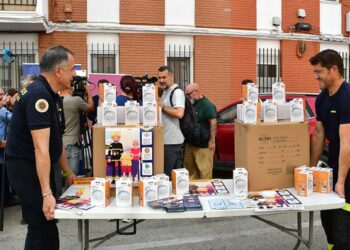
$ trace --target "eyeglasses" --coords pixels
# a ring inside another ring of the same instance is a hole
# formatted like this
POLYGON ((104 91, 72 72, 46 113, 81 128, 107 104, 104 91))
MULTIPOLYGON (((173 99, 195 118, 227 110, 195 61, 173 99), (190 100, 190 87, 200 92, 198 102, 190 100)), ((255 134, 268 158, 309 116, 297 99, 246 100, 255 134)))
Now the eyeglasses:
POLYGON ((197 91, 195 90, 190 91, 192 92, 186 93, 186 96, 190 96, 194 91, 197 91))

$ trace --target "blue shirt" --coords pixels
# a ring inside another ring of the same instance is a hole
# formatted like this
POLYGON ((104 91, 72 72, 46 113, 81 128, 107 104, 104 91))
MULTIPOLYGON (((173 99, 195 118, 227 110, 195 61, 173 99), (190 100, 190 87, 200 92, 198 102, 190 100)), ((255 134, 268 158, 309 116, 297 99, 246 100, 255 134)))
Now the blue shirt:
POLYGON ((125 106, 125 103, 130 100, 134 100, 133 99, 128 97, 129 96, 120 95, 116 97, 116 101, 118 106, 125 106))
MULTIPOLYGON (((4 140, 5 138, 6 131, 8 131, 9 122, 10 122, 12 115, 12 114, 6 107, 2 107, 0 110, 0 140, 4 140)), ((0 148, 0 164, 4 163, 3 162, 3 155, 4 149, 2 148, 0 148)))
MULTIPOLYGON (((343 82, 339 89, 334 95, 330 96, 328 90, 323 90, 319 95, 316 100, 315 106, 316 108, 317 121, 322 122, 325 130, 325 135, 329 142, 329 154, 328 165, 333 168, 333 173, 334 179, 333 183, 336 184, 338 177, 339 160, 340 148, 340 143, 339 128, 341 124, 350 124, 350 107, 349 103, 350 97, 350 86, 347 82, 343 82)), ((345 190, 345 194, 346 202, 350 203, 350 171, 346 181, 345 190)))

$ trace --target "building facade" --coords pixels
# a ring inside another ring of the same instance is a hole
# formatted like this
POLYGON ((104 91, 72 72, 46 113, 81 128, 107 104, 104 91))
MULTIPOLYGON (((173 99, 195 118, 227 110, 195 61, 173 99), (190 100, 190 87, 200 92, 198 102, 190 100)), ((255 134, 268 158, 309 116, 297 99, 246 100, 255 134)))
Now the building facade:
POLYGON ((23 63, 36 63, 46 48, 55 45, 64 45, 73 51, 77 62, 89 73, 105 73, 128 74, 140 77, 146 73, 150 76, 156 76, 158 67, 165 64, 171 65, 175 72, 175 79, 182 87, 191 82, 198 83, 206 96, 220 108, 241 97, 241 80, 250 79, 259 83, 260 92, 269 92, 274 81, 283 81, 286 85, 287 91, 314 93, 319 91, 318 84, 313 77, 312 68, 308 61, 311 56, 320 51, 329 48, 339 51, 344 59, 345 77, 349 80, 349 65, 348 58, 350 41, 349 36, 350 27, 346 25, 350 20, 350 0, 299 0, 293 1, 279 0, 105 0, 3 0, 0 4, 0 49, 10 48, 15 55, 12 65, 0 61, 0 85, 4 87, 17 87, 23 63))

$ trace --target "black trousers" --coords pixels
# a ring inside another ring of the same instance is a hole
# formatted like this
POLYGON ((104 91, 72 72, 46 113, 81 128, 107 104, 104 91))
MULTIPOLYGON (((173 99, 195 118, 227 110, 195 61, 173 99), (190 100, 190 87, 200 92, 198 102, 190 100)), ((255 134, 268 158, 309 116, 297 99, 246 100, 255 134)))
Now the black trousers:
POLYGON ((326 234, 328 243, 334 245, 333 250, 350 250, 350 212, 342 209, 336 209, 330 210, 321 211, 321 217, 322 225, 326 234))
POLYGON ((164 173, 168 175, 171 180, 171 173, 173 169, 181 168, 182 163, 181 156, 182 148, 183 144, 177 144, 173 145, 164 145, 164 173))
MULTIPOLYGON (((57 225, 55 220, 47 221, 42 210, 42 206, 43 202, 41 189, 34 162, 22 159, 15 158, 7 156, 7 168, 9 180, 11 184, 14 188, 21 202, 22 209, 24 218, 28 224, 26 241, 24 249, 27 250, 47 250, 45 249, 54 250, 59 249, 59 238, 57 225)), ((51 164, 51 173, 50 180, 51 188, 54 192, 54 173, 51 164)))

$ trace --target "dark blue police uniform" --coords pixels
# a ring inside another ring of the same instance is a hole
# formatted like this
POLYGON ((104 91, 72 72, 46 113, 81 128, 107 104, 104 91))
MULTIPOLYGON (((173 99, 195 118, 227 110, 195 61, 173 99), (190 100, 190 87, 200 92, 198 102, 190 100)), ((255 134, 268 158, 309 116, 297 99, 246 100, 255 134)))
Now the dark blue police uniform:
POLYGON ((22 207, 24 219, 28 222, 28 232, 25 244, 25 249, 59 249, 59 243, 58 230, 55 221, 47 221, 42 210, 43 199, 42 192, 36 170, 34 148, 31 131, 39 129, 50 128, 49 151, 51 162, 50 184, 53 191, 55 192, 53 164, 59 160, 62 152, 62 135, 59 121, 58 106, 59 96, 54 93, 46 79, 42 76, 38 76, 40 77, 26 89, 21 90, 14 108, 6 148, 8 174, 10 181, 22 203, 22 207))
MULTIPOLYGON (((339 128, 341 124, 350 124, 350 85, 344 81, 339 89, 334 95, 330 96, 328 90, 323 90, 316 99, 315 107, 316 106, 317 121, 322 122, 325 130, 325 135, 329 142, 329 165, 333 170, 333 184, 336 184, 338 177, 339 161, 340 145, 339 128)), ((327 236, 328 243, 333 244, 334 246, 333 250, 340 249, 350 249, 350 212, 345 209, 337 209, 335 210, 329 210, 321 211, 321 220, 327 236)), ((350 172, 349 172, 346 179, 345 186, 345 195, 346 203, 350 205, 350 172)))

